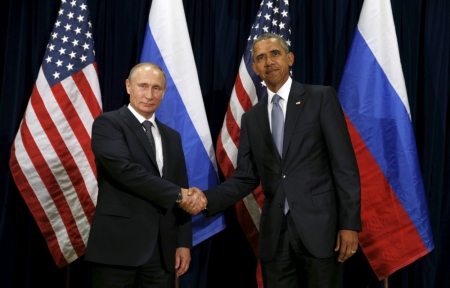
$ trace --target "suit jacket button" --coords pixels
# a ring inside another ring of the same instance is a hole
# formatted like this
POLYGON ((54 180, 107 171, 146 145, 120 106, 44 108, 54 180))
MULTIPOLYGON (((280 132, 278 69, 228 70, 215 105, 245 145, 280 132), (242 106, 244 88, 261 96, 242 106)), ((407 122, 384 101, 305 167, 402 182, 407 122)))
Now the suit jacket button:
POLYGON ((286 178, 286 175, 284 174, 283 173, 282 178, 286 178))
POLYGON ((279 208, 282 208, 283 206, 282 202, 281 204, 280 202, 278 205, 279 208))

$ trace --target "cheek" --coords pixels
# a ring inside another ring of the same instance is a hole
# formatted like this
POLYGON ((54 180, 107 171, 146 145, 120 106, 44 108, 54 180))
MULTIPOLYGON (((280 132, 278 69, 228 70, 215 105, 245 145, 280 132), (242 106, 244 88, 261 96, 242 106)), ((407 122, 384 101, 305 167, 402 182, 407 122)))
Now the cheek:
POLYGON ((159 95, 155 97, 156 101, 157 101, 158 105, 160 104, 163 98, 163 95, 159 95))
POLYGON ((264 66, 262 65, 258 65, 260 64, 256 65, 254 70, 257 75, 261 76, 265 73, 263 73, 264 66))

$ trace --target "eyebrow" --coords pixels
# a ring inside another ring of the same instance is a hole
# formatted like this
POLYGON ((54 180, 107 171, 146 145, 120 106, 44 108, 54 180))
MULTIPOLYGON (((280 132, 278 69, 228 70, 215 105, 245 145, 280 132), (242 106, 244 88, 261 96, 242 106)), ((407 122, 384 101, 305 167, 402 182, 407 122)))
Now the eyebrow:
MULTIPOLYGON (((277 49, 272 49, 274 50, 270 50, 269 53, 280 52, 283 50, 277 49)), ((265 54, 266 53, 262 53, 255 56, 257 58, 265 54)))

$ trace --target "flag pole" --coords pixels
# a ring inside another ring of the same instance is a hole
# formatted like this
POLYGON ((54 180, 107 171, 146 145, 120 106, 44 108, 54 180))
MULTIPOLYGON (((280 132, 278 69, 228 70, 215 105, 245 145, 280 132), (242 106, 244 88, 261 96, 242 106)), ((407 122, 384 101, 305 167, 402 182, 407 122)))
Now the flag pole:
POLYGON ((69 288, 70 286, 70 273, 71 275, 70 262, 67 266, 66 271, 66 288, 69 288))
POLYGON ((384 286, 382 287, 387 288, 388 288, 389 284, 388 283, 388 277, 386 277, 385 279, 384 277, 383 283, 384 281, 384 286))

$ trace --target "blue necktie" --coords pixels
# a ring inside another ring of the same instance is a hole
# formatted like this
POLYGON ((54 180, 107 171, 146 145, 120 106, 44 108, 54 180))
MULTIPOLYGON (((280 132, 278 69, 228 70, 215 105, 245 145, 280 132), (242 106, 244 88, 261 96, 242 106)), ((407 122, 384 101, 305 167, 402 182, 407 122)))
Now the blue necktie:
POLYGON ((156 160, 156 154, 155 141, 152 132, 151 128, 153 125, 151 121, 145 120, 142 124, 145 129, 145 132, 149 141, 150 145, 152 149, 153 154, 154 154, 156 160))
MULTIPOLYGON (((281 97, 279 95, 275 94, 272 99, 272 104, 273 102, 271 114, 272 122, 272 136, 278 151, 281 158, 282 156, 283 143, 284 129, 284 115, 281 106, 279 105, 279 101, 281 97)), ((284 214, 286 214, 289 210, 287 199, 285 198, 284 214)))

